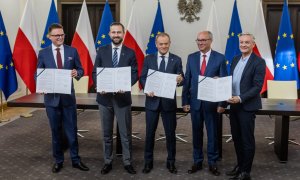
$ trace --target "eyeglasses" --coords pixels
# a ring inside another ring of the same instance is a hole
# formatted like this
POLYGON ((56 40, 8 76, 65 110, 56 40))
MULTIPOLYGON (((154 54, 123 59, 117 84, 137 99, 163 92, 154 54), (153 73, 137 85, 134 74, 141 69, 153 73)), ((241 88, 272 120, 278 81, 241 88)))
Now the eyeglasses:
POLYGON ((196 39, 195 41, 198 43, 202 42, 206 42, 212 39, 196 39))
POLYGON ((64 38, 65 36, 65 34, 57 34, 55 35, 49 35, 56 38, 64 38))

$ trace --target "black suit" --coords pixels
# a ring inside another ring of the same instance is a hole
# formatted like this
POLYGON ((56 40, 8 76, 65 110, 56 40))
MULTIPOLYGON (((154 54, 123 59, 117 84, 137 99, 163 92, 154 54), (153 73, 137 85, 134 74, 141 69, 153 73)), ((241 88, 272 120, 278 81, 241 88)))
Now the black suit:
MULTIPOLYGON (((240 84, 240 92, 239 96, 241 100, 241 103, 235 104, 230 104, 230 118, 231 130, 235 148, 239 168, 241 172, 245 172, 250 173, 252 165, 255 152, 255 139, 254 135, 255 121, 255 112, 262 107, 260 93, 263 85, 265 73, 266 66, 265 61, 261 58, 252 53, 249 58, 247 63, 242 73, 240 84)), ((241 62, 241 54, 233 59, 231 67, 231 75, 235 76, 234 75, 234 70, 240 60, 241 62)))
MULTIPOLYGON (((161 113, 163 123, 166 136, 166 144, 168 153, 167 162, 170 163, 175 163, 176 147, 176 143, 175 132, 177 123, 176 120, 176 107, 177 109, 176 100, 176 92, 174 99, 163 98, 155 96, 153 97, 147 96, 145 104, 146 112, 146 130, 145 151, 144 155, 145 163, 153 163, 153 153, 155 133, 157 126, 159 118, 159 114, 161 113)), ((158 57, 157 52, 156 54, 152 54, 145 57, 143 68, 141 76, 140 81, 143 87, 145 87, 148 71, 149 69, 158 70, 158 57)), ((183 75, 181 58, 173 54, 169 53, 169 55, 165 73, 178 74, 183 75)))

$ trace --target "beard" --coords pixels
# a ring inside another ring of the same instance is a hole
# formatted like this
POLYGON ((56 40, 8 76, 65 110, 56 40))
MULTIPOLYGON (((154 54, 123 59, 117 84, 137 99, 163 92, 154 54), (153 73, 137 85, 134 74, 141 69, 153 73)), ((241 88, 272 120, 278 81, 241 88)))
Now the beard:
POLYGON ((123 39, 124 38, 118 37, 114 37, 116 38, 112 38, 112 40, 113 44, 118 45, 120 45, 122 43, 123 39))

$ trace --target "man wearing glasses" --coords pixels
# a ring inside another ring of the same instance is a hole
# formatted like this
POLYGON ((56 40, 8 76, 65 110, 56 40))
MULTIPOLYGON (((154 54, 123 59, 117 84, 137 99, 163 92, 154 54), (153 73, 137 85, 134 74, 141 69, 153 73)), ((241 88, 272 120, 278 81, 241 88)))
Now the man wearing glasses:
MULTIPOLYGON (((87 171, 90 169, 82 163, 78 154, 77 124, 77 120, 76 103, 74 89, 72 84, 71 95, 65 94, 50 93, 44 95, 44 102, 46 109, 47 116, 48 116, 52 134, 52 139, 53 157, 55 158, 55 162, 52 168, 52 173, 58 173, 63 167, 64 158, 64 154, 62 146, 62 126, 67 138, 70 151, 70 155, 72 162, 72 166, 83 171, 87 171)), ((84 73, 80 61, 79 56, 76 49, 66 45, 64 45, 64 39, 65 35, 63 30, 63 26, 59 24, 52 24, 48 30, 48 37, 52 42, 52 44, 44 49, 40 50, 38 57, 38 63, 37 68, 65 69, 72 70, 70 75, 78 80, 82 77, 84 73)))
POLYGON ((196 52, 189 55, 187 60, 185 78, 182 95, 182 100, 183 110, 186 112, 190 111, 191 113, 193 140, 193 157, 194 163, 188 173, 194 173, 202 169, 202 164, 204 159, 203 152, 203 124, 205 123, 207 134, 207 154, 209 167, 209 171, 215 176, 219 176, 221 174, 218 170, 216 162, 219 156, 217 144, 217 130, 218 110, 227 103, 210 102, 197 99, 198 85, 198 79, 199 75, 209 77, 223 77, 227 75, 225 56, 211 49, 213 37, 212 33, 208 31, 198 32, 196 41, 199 51, 196 52))

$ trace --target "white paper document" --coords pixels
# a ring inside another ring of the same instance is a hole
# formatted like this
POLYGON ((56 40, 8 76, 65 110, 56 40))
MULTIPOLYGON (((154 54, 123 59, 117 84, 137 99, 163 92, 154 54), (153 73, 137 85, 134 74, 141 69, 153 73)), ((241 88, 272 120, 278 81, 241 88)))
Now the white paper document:
POLYGON ((39 93, 54 93, 67 94, 71 94, 72 79, 71 74, 71 70, 59 69, 46 69, 38 68, 37 71, 37 78, 36 92, 39 93))
POLYGON ((197 97, 198 99, 212 102, 216 102, 225 101, 232 97, 232 76, 230 76, 219 78, 214 79, 214 78, 207 77, 203 76, 199 76, 198 87, 198 95, 197 97))
POLYGON ((149 68, 144 91, 144 93, 148 93, 153 92, 155 96, 167 98, 174 99, 177 82, 176 83, 177 74, 174 74, 164 73, 150 69, 149 68))
POLYGON ((124 67, 114 68, 100 67, 102 68, 97 68, 97 92, 117 92, 121 90, 124 91, 131 91, 131 67, 124 67))

